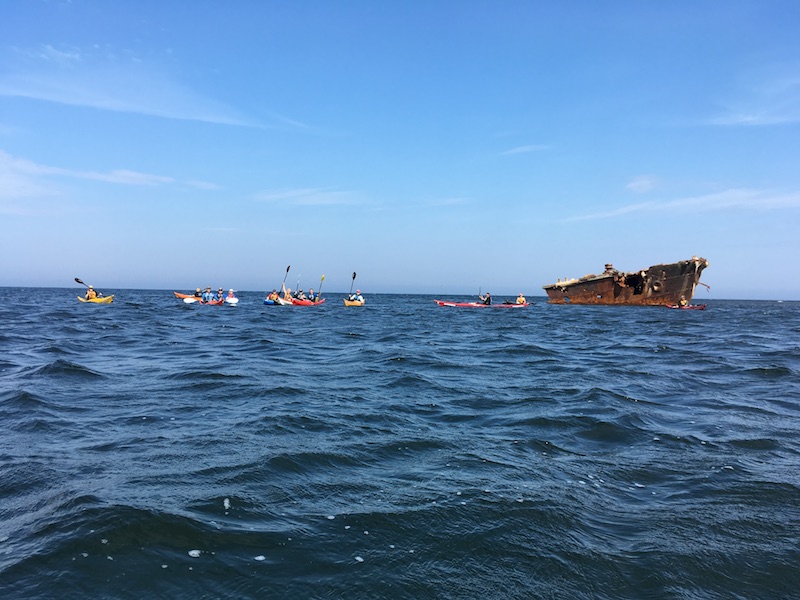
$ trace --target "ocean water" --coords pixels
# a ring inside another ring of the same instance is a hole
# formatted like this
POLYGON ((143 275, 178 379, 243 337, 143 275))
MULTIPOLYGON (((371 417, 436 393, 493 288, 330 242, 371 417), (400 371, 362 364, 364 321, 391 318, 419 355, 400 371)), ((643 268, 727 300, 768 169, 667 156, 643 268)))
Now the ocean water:
POLYGON ((241 293, 239 307, 184 305, 168 291, 117 290, 113 305, 80 305, 76 289, 5 289, 0 320, 0 598, 365 598, 461 599, 602 598, 797 598, 800 590, 800 302, 709 301, 706 312, 637 307, 550 306, 541 297, 522 310, 441 308, 431 296, 369 295, 364 308, 345 308, 338 293, 320 307, 267 307, 260 293, 241 293))

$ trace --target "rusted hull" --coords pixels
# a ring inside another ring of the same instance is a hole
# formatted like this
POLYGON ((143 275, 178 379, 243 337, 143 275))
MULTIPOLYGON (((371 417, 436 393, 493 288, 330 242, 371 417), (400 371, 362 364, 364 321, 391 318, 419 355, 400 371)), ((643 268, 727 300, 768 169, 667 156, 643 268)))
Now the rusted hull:
POLYGON ((543 286, 549 298, 548 302, 554 304, 638 305, 677 305, 682 297, 687 301, 691 301, 702 272, 709 264, 705 258, 694 257, 689 260, 666 264, 655 265, 641 271, 625 273, 615 270, 610 264, 606 264, 606 269, 601 275, 588 275, 579 279, 574 279, 543 286))

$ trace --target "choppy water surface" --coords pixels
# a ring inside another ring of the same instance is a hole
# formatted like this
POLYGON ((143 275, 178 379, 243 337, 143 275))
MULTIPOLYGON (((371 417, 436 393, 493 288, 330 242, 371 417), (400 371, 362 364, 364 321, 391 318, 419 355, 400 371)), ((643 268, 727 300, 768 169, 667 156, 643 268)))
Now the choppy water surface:
POLYGON ((7 289, 0 313, 0 593, 6 598, 794 598, 800 582, 800 311, 799 303, 711 301, 706 312, 650 308, 549 306, 541 298, 524 310, 439 308, 429 296, 370 295, 364 308, 345 308, 335 293, 322 307, 266 307, 258 293, 242 294, 239 307, 185 306, 167 291, 119 290, 113 305, 81 305, 74 290, 7 289))

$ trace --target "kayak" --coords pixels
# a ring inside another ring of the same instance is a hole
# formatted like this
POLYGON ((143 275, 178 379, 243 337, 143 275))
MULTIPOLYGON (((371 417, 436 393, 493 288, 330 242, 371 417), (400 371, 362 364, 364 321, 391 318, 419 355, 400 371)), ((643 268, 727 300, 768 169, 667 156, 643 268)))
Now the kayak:
POLYGON ((349 300, 345 298, 343 301, 345 306, 362 306, 365 304, 365 300, 357 301, 359 300, 349 300))
POLYGON ((295 298, 292 298, 291 301, 292 305, 297 306, 314 306, 324 304, 325 300, 324 298, 316 301, 307 300, 303 300, 295 298))
POLYGON ((206 302, 193 296, 188 296, 183 298, 183 302, 187 304, 193 304, 214 305, 221 305, 225 302, 222 300, 213 300, 206 302))
POLYGON ((277 306, 283 306, 292 305, 292 302, 279 297, 275 300, 265 299, 263 303, 266 305, 277 306))
MULTIPOLYGON (((214 300, 206 302, 201 299, 193 294, 184 294, 176 291, 172 293, 179 299, 182 299, 184 303, 189 304, 196 304, 221 305, 224 303, 223 300, 214 300)), ((238 299, 235 300, 238 302, 238 299)))
POLYGON ((238 304, 239 300, 238 298, 234 297, 227 297, 224 299, 224 303, 229 305, 233 305, 234 306, 238 304))
POLYGON ((527 307, 530 303, 524 303, 520 304, 514 303, 486 304, 478 302, 457 302, 438 300, 433 300, 438 306, 451 307, 482 308, 522 308, 527 307))
POLYGON ((83 297, 78 296, 77 299, 81 302, 87 303, 104 304, 109 304, 113 302, 114 294, 109 296, 97 297, 91 299, 87 299, 83 297))
POLYGON ((707 306, 705 303, 701 305, 687 305, 683 306, 677 305, 666 305, 666 307, 671 309, 690 310, 705 310, 707 306))

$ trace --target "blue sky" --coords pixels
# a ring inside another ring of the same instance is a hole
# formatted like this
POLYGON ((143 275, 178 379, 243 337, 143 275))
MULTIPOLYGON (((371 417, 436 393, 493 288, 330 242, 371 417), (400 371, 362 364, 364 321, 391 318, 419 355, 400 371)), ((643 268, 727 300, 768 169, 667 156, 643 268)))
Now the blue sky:
POLYGON ((542 294, 541 285, 602 270, 606 261, 625 271, 702 255, 710 261, 697 298, 800 299, 800 218, 800 1, 430 1, 193 1, 9 0, 0 11, 0 286, 71 286, 76 276, 103 288, 191 289, 207 285, 258 291, 278 286, 290 264, 289 283, 315 287, 324 273, 327 290, 349 290, 353 271, 363 292, 542 294))

